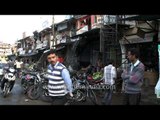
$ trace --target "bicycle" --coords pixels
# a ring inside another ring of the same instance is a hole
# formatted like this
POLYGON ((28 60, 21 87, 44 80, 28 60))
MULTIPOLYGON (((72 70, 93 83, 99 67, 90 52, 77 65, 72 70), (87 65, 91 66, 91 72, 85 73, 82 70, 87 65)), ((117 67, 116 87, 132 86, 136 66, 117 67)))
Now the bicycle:
POLYGON ((79 102, 83 101, 82 102, 86 101, 87 98, 89 98, 94 105, 97 105, 97 98, 95 93, 92 89, 91 85, 89 83, 86 78, 87 78, 86 74, 84 72, 83 75, 79 74, 81 75, 77 75, 77 74, 72 76, 73 86, 73 94, 74 96, 70 98, 69 99, 66 103, 65 105, 70 105, 70 104, 75 102, 79 102))

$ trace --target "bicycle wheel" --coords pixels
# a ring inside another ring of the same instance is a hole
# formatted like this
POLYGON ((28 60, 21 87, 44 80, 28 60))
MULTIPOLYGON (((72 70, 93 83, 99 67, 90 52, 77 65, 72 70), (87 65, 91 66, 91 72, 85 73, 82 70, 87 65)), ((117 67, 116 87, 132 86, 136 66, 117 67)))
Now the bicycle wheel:
POLYGON ((74 95, 74 97, 77 102, 84 101, 85 101, 86 96, 85 95, 81 90, 77 90, 73 93, 74 95))
POLYGON ((97 98, 93 90, 89 89, 88 92, 89 99, 91 100, 93 104, 97 105, 97 98))

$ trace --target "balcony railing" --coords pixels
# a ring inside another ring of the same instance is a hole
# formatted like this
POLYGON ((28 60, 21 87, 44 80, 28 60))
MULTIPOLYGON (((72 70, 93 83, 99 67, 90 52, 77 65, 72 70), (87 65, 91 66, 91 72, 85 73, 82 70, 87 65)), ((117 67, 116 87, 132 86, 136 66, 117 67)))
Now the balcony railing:
POLYGON ((104 20, 102 20, 104 24, 104 25, 111 24, 116 24, 116 22, 119 24, 124 24, 131 25, 135 25, 135 21, 124 21, 120 19, 122 19, 134 16, 135 15, 104 15, 102 19, 104 20), (116 21, 116 19, 117 19, 117 20, 116 21))

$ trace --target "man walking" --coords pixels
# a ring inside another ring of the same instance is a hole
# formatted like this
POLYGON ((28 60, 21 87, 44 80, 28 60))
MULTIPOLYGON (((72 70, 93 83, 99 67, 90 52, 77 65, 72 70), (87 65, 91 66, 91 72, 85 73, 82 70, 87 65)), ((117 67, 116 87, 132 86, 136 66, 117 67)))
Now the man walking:
POLYGON ((102 104, 106 105, 110 105, 111 103, 113 90, 115 86, 114 87, 116 77, 117 77, 116 69, 113 65, 113 61, 112 60, 108 60, 108 65, 104 67, 104 77, 103 75, 104 82, 106 86, 106 89, 105 87, 106 92, 102 102, 102 104))
POLYGON ((48 67, 47 73, 48 81, 49 79, 48 84, 48 88, 49 96, 51 96, 53 100, 53 104, 56 105, 64 105, 66 101, 67 103, 67 99, 66 97, 68 93, 71 97, 73 96, 72 91, 72 82, 70 78, 69 72, 63 64, 58 61, 58 57, 56 51, 52 50, 50 50, 47 55, 48 62, 50 63, 48 67))

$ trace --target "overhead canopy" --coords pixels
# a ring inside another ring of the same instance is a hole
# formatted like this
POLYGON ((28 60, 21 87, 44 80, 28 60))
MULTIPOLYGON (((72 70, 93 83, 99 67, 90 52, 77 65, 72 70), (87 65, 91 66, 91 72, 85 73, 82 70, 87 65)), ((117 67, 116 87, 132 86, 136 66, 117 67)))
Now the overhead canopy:
POLYGON ((20 57, 29 57, 37 54, 39 53, 35 52, 33 53, 24 54, 17 56, 20 57))
POLYGON ((130 20, 143 21, 148 21, 160 19, 160 15, 138 15, 136 16, 130 17, 122 19, 120 20, 130 20))
POLYGON ((88 31, 82 33, 74 36, 72 37, 71 38, 71 39, 79 37, 90 36, 92 36, 96 34, 97 36, 97 32, 99 35, 100 29, 101 28, 95 28, 93 29, 92 29, 88 31))
POLYGON ((53 47, 57 47, 56 48, 60 46, 66 46, 73 43, 74 42, 67 42, 65 43, 60 43, 56 45, 53 45, 53 47))
POLYGON ((93 29, 92 29, 81 34, 81 36, 86 36, 86 35, 90 36, 91 35, 95 35, 97 32, 99 35, 100 29, 101 28, 95 28, 93 29))

